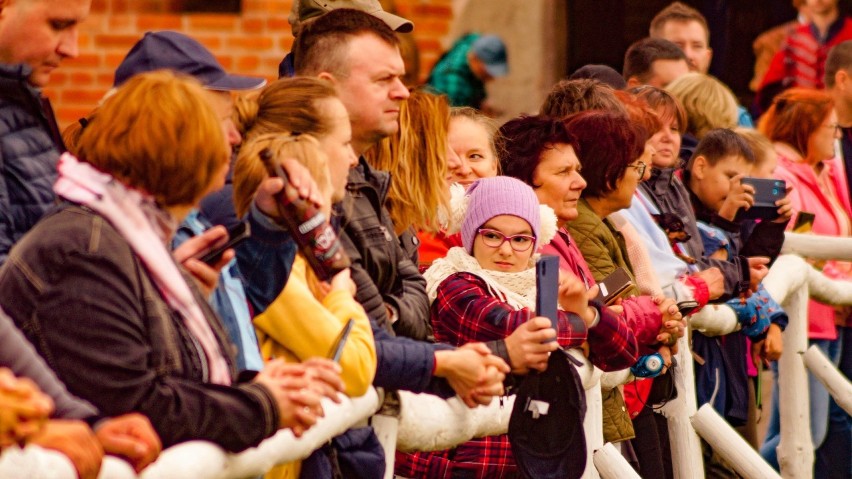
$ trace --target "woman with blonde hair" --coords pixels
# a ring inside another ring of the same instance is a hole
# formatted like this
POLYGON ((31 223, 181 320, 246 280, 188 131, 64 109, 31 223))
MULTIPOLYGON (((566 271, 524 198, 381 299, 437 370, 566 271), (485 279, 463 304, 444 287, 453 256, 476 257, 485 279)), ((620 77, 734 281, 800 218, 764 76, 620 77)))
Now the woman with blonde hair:
POLYGON ((448 157, 457 158, 450 148, 447 140, 450 112, 447 98, 417 89, 400 107, 400 127, 398 133, 383 140, 364 155, 372 168, 390 173, 392 179, 386 204, 398 236, 410 228, 435 233, 441 229, 440 218, 447 218, 449 197, 447 187, 448 157))
POLYGON ((709 130, 720 128, 734 128, 738 125, 739 112, 736 98, 729 88, 713 76, 693 72, 682 76, 671 82, 665 89, 679 101, 686 113, 687 120, 683 134, 680 156, 684 163, 688 161, 698 143, 709 130))
MULTIPOLYGON (((285 286, 278 296, 265 311, 255 316, 254 321, 262 355, 265 361, 282 358, 289 362, 302 362, 314 357, 327 357, 333 350, 348 322, 353 322, 339 359, 345 394, 355 397, 366 393, 374 378, 377 362, 371 324, 362 306, 354 299, 355 287, 348 268, 338 273, 327 283, 320 281, 301 253, 297 253, 285 286)), ((254 136, 242 146, 234 171, 234 197, 238 215, 245 215, 252 204, 255 192, 274 165, 286 158, 295 159, 307 168, 324 198, 320 208, 328 218, 333 201, 339 201, 345 192, 342 187, 334 187, 328 159, 317 140, 308 134, 292 135, 268 133, 254 136)), ((300 476, 301 462, 294 462, 277 467, 265 477, 295 478, 300 476)))
POLYGON ((135 76, 106 101, 81 137, 78 151, 82 162, 67 153, 60 158, 55 192, 65 203, 41 221, 19 242, 0 278, 0 302, 73 394, 92 402, 106 416, 137 411, 149 417, 165 448, 189 440, 208 440, 230 451, 244 450, 288 426, 297 436, 314 423, 322 412, 319 400, 324 396, 335 398, 342 387, 336 365, 321 360, 308 365, 272 364, 248 383, 238 382, 231 345, 218 317, 213 313, 196 284, 175 261, 167 248, 175 227, 206 193, 223 185, 229 154, 220 124, 199 83, 164 71, 135 76))
MULTIPOLYGON (((391 324, 398 335, 424 340, 431 335, 425 313, 425 293, 422 279, 417 273, 415 264, 408 264, 411 253, 394 244, 392 221, 383 210, 389 177, 385 172, 369 170, 359 163, 351 147, 351 126, 347 111, 330 84, 317 78, 303 78, 279 79, 262 91, 253 104, 242 102, 238 107, 241 113, 238 123, 246 138, 263 133, 279 133, 294 132, 311 134, 318 140, 328 157, 335 184, 346 188, 346 198, 336 209, 344 238, 344 247, 355 259, 351 271, 357 287, 357 298, 371 318, 375 318, 382 324, 391 324)), ((258 301, 260 310, 280 292, 280 282, 264 281, 250 286, 249 290, 264 289, 262 301, 258 301)), ((257 267, 266 267, 257 259, 248 258, 257 267)), ((290 264, 278 264, 278 270, 287 271, 290 264)))

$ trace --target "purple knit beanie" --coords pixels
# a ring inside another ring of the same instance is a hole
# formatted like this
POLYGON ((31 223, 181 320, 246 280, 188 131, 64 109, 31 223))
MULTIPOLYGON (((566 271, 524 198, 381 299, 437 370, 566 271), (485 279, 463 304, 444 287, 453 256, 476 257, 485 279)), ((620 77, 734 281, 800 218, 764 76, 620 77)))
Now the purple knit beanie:
POLYGON ((534 248, 538 247, 540 235, 541 212, 538 199, 532 188, 522 181, 515 178, 502 176, 479 179, 467 189, 468 205, 461 228, 461 234, 463 245, 467 252, 471 255, 475 237, 479 228, 492 218, 501 215, 511 215, 519 217, 528 222, 536 239, 534 248))

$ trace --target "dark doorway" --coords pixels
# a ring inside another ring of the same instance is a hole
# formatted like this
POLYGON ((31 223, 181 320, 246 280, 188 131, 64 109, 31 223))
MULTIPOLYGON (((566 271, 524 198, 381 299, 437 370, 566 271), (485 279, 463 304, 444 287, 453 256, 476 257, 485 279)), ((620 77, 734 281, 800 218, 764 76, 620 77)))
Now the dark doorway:
MULTIPOLYGON (((714 50, 714 57, 710 72, 730 86, 744 104, 750 104, 752 94, 747 87, 753 75, 754 59, 752 43, 759 34, 770 28, 795 18, 796 13, 790 0, 687 0, 683 2, 701 11, 707 19, 711 33, 711 46, 714 50)), ((568 22, 568 48, 567 69, 569 73, 586 64, 593 63, 603 63, 621 72, 624 52, 631 43, 647 36, 651 19, 672 0, 567 0, 568 22)), ((851 0, 841 0, 841 11, 848 12, 851 0)))

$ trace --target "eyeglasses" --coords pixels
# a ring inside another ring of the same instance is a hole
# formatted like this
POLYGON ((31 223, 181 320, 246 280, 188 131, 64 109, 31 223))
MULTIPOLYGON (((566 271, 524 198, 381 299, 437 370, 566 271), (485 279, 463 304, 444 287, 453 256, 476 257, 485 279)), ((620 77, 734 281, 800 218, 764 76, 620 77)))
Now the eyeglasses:
POLYGON ((636 168, 639 175, 640 179, 644 178, 644 174, 646 171, 647 167, 647 163, 641 162, 638 164, 634 164, 628 165, 628 167, 635 168, 636 168))
POLYGON ((535 242, 535 236, 523 234, 519 234, 508 236, 496 230, 484 228, 480 228, 477 232, 481 237, 485 245, 492 248, 500 248, 504 243, 508 241, 513 251, 518 252, 523 252, 529 250, 535 242))
POLYGON ((836 123, 832 123, 834 124, 830 124, 822 125, 828 128, 830 128, 834 130, 835 135, 839 133, 842 133, 841 126, 836 123))

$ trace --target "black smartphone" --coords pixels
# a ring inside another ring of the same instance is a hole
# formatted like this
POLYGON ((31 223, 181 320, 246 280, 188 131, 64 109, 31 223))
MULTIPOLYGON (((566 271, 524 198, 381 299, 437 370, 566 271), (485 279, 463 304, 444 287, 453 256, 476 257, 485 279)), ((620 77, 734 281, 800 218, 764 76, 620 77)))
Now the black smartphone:
POLYGON ((807 233, 812 231, 813 226, 816 214, 804 211, 800 211, 798 214, 795 222, 792 231, 796 233, 807 233))
POLYGON ((557 306, 558 302, 559 266, 559 257, 551 255, 541 255, 536 262, 536 315, 549 318, 554 329, 557 330, 558 318, 557 306))
POLYGON ((329 358, 336 363, 339 363, 343 350, 354 323, 354 319, 350 318, 337 338, 329 354, 329 358))
POLYGON ((698 301, 690 300, 684 300, 686 301, 681 301, 677 303, 678 309, 683 318, 693 313, 698 309, 699 305, 698 301))
POLYGON ((778 218, 778 207, 775 203, 786 196, 786 183, 784 180, 744 177, 740 182, 750 185, 754 188, 754 204, 747 210, 740 209, 736 216, 736 220, 754 219, 771 220, 778 218))
POLYGON ((250 228, 248 222, 240 222, 240 223, 231 228, 228 229, 228 239, 222 246, 216 247, 206 252, 197 258, 210 266, 219 262, 222 256, 226 250, 231 248, 242 241, 250 237, 250 228))
POLYGON ((595 300, 606 305, 611 305, 618 298, 630 289, 634 285, 630 276, 623 268, 619 267, 600 282, 598 283, 599 291, 595 300))

